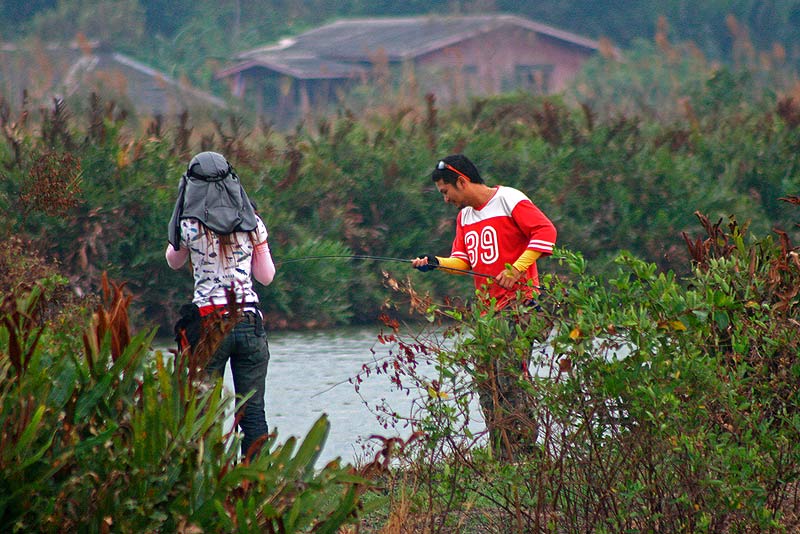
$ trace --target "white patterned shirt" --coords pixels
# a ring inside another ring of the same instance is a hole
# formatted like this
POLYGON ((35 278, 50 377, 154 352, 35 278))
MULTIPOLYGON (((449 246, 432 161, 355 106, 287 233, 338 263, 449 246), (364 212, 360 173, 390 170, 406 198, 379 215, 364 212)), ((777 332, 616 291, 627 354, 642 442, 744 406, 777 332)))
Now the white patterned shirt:
POLYGON ((233 245, 225 258, 220 255, 221 249, 218 237, 212 232, 210 241, 201 223, 192 218, 182 219, 180 224, 181 232, 181 246, 185 246, 189 249, 195 283, 193 302, 199 307, 211 305, 226 305, 225 289, 233 286, 238 303, 257 303, 259 299, 253 287, 252 276, 252 262, 255 246, 266 244, 268 233, 263 221, 257 216, 257 225, 253 233, 252 243, 248 232, 235 232, 233 245))

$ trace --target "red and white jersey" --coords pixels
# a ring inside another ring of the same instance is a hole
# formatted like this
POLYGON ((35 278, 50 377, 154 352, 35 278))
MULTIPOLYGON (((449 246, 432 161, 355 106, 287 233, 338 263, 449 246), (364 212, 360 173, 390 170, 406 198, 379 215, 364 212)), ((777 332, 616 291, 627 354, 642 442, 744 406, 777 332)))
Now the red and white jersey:
MULTIPOLYGON (((456 234, 450 255, 468 262, 472 270, 495 277, 504 269, 506 264, 512 264, 527 250, 537 251, 545 255, 552 254, 556 239, 556 230, 553 224, 532 202, 523 192, 510 187, 498 186, 492 198, 483 206, 477 209, 470 207, 463 208, 457 217, 456 234)), ((490 280, 488 284, 489 298, 496 297, 498 309, 503 307, 516 296, 516 290, 506 290, 490 280)), ((535 261, 520 279, 521 283, 532 280, 534 286, 540 285, 535 261)), ((475 277, 476 289, 487 283, 487 278, 475 277)), ((520 285, 519 290, 524 288, 528 297, 533 297, 534 289, 520 285)))

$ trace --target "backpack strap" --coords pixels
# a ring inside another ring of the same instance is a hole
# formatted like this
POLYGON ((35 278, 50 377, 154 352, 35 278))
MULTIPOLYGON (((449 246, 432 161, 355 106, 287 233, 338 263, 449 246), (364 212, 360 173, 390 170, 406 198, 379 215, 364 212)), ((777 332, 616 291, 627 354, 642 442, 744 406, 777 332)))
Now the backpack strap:
POLYGON ((183 207, 187 181, 187 176, 185 173, 181 178, 177 198, 170 221, 168 228, 168 241, 176 251, 180 249, 180 222, 183 211, 183 207))

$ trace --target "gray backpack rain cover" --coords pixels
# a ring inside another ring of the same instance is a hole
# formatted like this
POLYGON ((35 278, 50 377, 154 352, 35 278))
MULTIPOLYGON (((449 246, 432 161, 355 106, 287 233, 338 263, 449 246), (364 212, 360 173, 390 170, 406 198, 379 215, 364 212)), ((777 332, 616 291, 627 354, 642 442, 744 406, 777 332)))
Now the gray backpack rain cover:
POLYGON ((232 167, 222 155, 214 152, 203 152, 196 155, 190 162, 186 172, 181 178, 177 199, 168 228, 168 240, 176 251, 180 248, 180 220, 186 218, 195 218, 217 234, 227 234, 238 231, 250 232, 256 228, 257 218, 253 206, 232 167))

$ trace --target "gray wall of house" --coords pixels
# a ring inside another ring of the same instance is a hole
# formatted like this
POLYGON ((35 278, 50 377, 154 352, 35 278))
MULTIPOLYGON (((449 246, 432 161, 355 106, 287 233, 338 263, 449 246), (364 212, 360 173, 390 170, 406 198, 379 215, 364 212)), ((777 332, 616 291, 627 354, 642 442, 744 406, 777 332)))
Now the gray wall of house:
POLYGON ((424 89, 434 92, 440 101, 450 103, 460 101, 469 96, 496 94, 514 89, 527 90, 536 93, 551 93, 561 91, 576 74, 585 60, 592 55, 591 51, 519 28, 503 28, 430 53, 418 58, 416 62, 418 71, 431 74, 418 77, 422 84, 430 84, 424 89))

